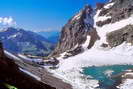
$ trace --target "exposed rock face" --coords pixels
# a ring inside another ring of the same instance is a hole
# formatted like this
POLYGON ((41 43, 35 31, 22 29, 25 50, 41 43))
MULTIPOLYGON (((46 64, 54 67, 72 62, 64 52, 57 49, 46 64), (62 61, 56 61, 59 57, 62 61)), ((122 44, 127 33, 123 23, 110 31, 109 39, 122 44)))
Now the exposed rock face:
POLYGON ((100 13, 99 16, 111 16, 111 19, 108 19, 104 21, 101 21, 97 22, 97 26, 101 27, 106 24, 113 23, 114 23, 123 19, 125 19, 131 16, 132 13, 133 15, 133 4, 132 0, 113 0, 110 2, 108 3, 114 3, 114 5, 112 7, 108 8, 102 8, 100 13))
MULTIPOLYGON (((60 54, 64 52, 66 52, 65 58, 66 57, 73 56, 83 52, 84 49, 82 45, 86 42, 87 38, 87 36, 90 36, 90 40, 88 43, 88 49, 89 49, 94 45, 96 41, 100 39, 100 38, 97 33, 97 27, 101 27, 105 25, 114 23, 130 17, 133 13, 133 4, 132 0, 111 0, 111 1, 105 4, 99 3, 97 5, 96 11, 100 11, 99 14, 97 22, 93 20, 93 15, 95 11, 89 6, 87 6, 81 11, 71 19, 68 22, 63 28, 61 33, 61 37, 59 42, 56 48, 52 54, 52 56, 55 56, 60 54), (94 22, 95 22, 97 26, 96 27, 95 25, 96 29, 92 26, 94 26, 94 22)), ((132 26, 128 25, 130 26, 128 26, 124 28, 107 34, 107 40, 108 44, 103 43, 101 46, 103 47, 107 47, 109 46, 114 47, 119 45, 125 41, 128 43, 132 43, 133 45, 132 38, 132 26)))
POLYGON ((125 42, 133 44, 133 25, 129 25, 121 29, 111 32, 108 34, 107 35, 107 41, 111 47, 113 47, 117 46, 121 44, 125 41, 125 42))
MULTIPOLYGON (((114 4, 114 10, 113 8, 111 12, 110 13, 110 14, 112 18, 111 24, 112 23, 122 20, 123 19, 129 18, 127 17, 131 16, 132 13, 133 15, 133 4, 132 6, 133 3, 130 3, 128 6, 120 8, 121 7, 116 8, 114 4)), ((125 4, 125 2, 124 2, 121 4, 125 4)), ((125 0, 125 1, 126 1, 127 0, 125 0)))
POLYGON ((94 45, 96 41, 100 39, 100 38, 97 33, 97 32, 95 28, 93 29, 88 32, 88 35, 91 37, 90 40, 88 47, 88 49, 89 49, 94 45))
POLYGON ((102 8, 104 8, 102 7, 106 4, 102 3, 97 3, 96 6, 96 10, 98 10, 102 8))
POLYGON ((103 25, 111 23, 111 19, 110 18, 104 21, 100 21, 96 22, 97 26, 102 27, 103 25))
MULTIPOLYGON (((124 89, 121 87, 124 87, 123 85, 127 80, 133 80, 133 69, 128 69, 130 70, 127 70, 116 75, 112 76, 112 79, 113 77, 116 81, 115 86, 117 86, 118 89, 124 89)), ((132 86, 132 81, 131 82, 127 82, 125 85, 125 88, 126 89, 126 87, 133 89, 131 88, 132 86), (127 84, 127 85, 126 86, 126 84, 127 84), (129 85, 129 86, 128 87, 128 85, 129 85)))
MULTIPOLYGON (((55 50, 52 54, 52 55, 56 55, 62 53, 66 51, 72 51, 69 53, 71 53, 75 54, 73 55, 78 54, 80 52, 82 52, 82 47, 81 47, 84 42, 86 41, 88 33, 89 34, 90 34, 89 32, 94 29, 93 26, 94 22, 93 19, 93 15, 94 13, 91 7, 87 5, 87 6, 76 15, 71 19, 68 22, 63 28, 61 33, 61 37, 59 42, 55 50), (75 53, 75 49, 73 51, 73 47, 74 49, 75 47, 78 48, 78 52, 77 54, 77 51, 75 53)), ((88 44, 89 46, 89 43, 88 44)))
POLYGON ((104 16, 109 13, 109 11, 110 9, 105 8, 101 8, 101 13, 100 11, 99 16, 104 16))
MULTIPOLYGON (((50 87, 50 86, 43 83, 39 81, 38 81, 30 76, 26 74, 19 70, 19 69, 18 65, 15 64, 13 60, 5 56, 3 50, 1 43, 0 44, 0 82, 5 83, 11 84, 12 85, 18 88, 19 89, 56 89, 52 87, 50 87)), ((0 87, 1 89, 1 85, 0 87)))

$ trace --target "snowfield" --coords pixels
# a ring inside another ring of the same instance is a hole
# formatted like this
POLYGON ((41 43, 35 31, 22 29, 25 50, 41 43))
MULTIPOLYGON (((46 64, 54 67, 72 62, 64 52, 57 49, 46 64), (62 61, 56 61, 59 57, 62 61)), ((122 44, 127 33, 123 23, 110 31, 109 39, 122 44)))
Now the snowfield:
POLYGON ((88 43, 90 43, 90 41, 91 37, 89 36, 87 36, 87 38, 85 42, 82 46, 83 49, 85 50, 89 49, 86 47, 88 47, 88 43))
MULTIPOLYGON (((118 65, 122 64, 124 65, 129 64, 133 64, 133 46, 130 46, 130 44, 124 43, 119 46, 112 48, 113 49, 107 48, 103 48, 99 46, 103 43, 107 43, 106 40, 106 34, 112 31, 114 31, 122 28, 126 26, 126 25, 133 24, 133 16, 129 17, 131 18, 125 19, 123 20, 115 23, 106 25, 102 27, 96 27, 98 34, 101 38, 101 40, 97 41, 94 46, 94 47, 88 50, 84 50, 86 51, 83 53, 67 59, 63 59, 63 55, 65 55, 65 53, 61 54, 61 57, 59 58, 60 62, 59 64, 59 68, 55 70, 52 70, 52 73, 56 74, 54 75, 62 76, 61 79, 62 79, 69 80, 70 84, 72 84, 74 88, 75 89, 96 89, 96 88, 98 85, 98 81, 96 80, 89 79, 82 74, 81 74, 83 66, 84 67, 95 66, 112 65, 118 65)), ((86 49, 87 45, 86 47, 87 42, 89 43, 90 38, 88 35, 87 40, 84 45, 83 43, 83 48, 86 49)), ((122 89, 129 89, 127 88, 119 88, 122 89)), ((90 75, 89 78, 91 77, 90 75)))
POLYGON ((111 7, 116 3, 110 3, 106 5, 103 7, 107 9, 111 7))
MULTIPOLYGON (((101 10, 98 10, 95 16, 94 17, 94 22, 95 20, 94 27, 95 27, 97 32, 101 39, 96 42, 95 44, 91 49, 87 50, 87 44, 89 44, 91 36, 87 36, 87 40, 86 41, 82 46, 85 50, 84 52, 75 56, 67 58, 68 59, 63 59, 63 57, 66 53, 67 52, 62 53, 60 57, 58 58, 60 62, 59 64, 59 68, 55 70, 48 70, 51 72, 56 76, 61 77, 59 78, 63 79, 73 85, 74 89, 96 89, 99 85, 98 86, 98 81, 96 80, 91 79, 91 76, 85 76, 81 73, 83 67, 96 66, 115 65, 122 65, 133 64, 133 46, 129 45, 131 44, 124 43, 116 47, 112 48, 108 47, 109 48, 102 48, 100 45, 103 43, 107 43, 106 40, 106 34, 113 31, 118 30, 130 24, 133 24, 133 16, 129 17, 128 19, 124 19, 118 22, 112 24, 112 23, 105 25, 102 27, 100 27, 96 26, 96 22, 99 21, 103 21, 112 17, 106 16, 100 17, 98 16, 101 10)), ((127 81, 118 87, 121 89, 133 89, 133 80, 127 80, 127 81)), ((109 3, 111 4, 107 4, 104 8, 109 8, 115 3, 109 3)), ((112 72, 113 71, 107 71, 106 73, 109 77, 112 72)), ((78 14, 77 17, 79 16, 78 14)))
POLYGON ((133 64, 133 47, 125 43, 124 43, 119 46, 112 49, 106 49, 98 47, 98 43, 100 42, 97 42, 93 48, 84 52, 84 53, 77 55, 73 57, 71 57, 67 59, 62 59, 60 56, 59 60, 60 58, 59 68, 55 70, 52 70, 52 73, 54 73, 56 77, 57 74, 59 78, 59 76, 61 76, 60 78, 62 79, 69 80, 69 84, 70 83, 73 85, 74 89, 96 89, 96 88, 98 85, 98 81, 96 80, 88 79, 92 77, 90 76, 84 76, 81 72, 83 67, 96 66, 113 65, 120 65, 133 64))

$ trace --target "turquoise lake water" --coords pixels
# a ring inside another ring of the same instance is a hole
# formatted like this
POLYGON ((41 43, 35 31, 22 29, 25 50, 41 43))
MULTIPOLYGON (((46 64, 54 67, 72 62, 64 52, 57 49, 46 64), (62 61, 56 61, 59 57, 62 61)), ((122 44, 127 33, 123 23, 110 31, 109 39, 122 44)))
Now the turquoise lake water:
POLYGON ((92 76, 93 78, 91 79, 94 79, 99 80, 99 84, 101 89, 118 89, 114 87, 110 88, 112 86, 116 83, 116 80, 111 78, 111 76, 116 75, 120 73, 126 71, 124 70, 133 69, 133 65, 113 65, 111 66, 105 66, 95 67, 95 66, 83 68, 83 74, 92 76))

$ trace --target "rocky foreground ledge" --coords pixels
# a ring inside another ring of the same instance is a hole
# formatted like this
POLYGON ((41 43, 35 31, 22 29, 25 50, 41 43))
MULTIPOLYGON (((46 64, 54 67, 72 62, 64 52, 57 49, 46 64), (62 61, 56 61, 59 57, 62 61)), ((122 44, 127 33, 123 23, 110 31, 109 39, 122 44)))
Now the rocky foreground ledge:
MULTIPOLYGON (((45 68, 34 67, 25 63, 21 62, 23 61, 18 61, 16 65, 15 61, 11 58, 7 57, 4 53, 1 43, 0 44, 0 80, 1 84, 4 83, 6 83, 14 86, 18 88, 19 89, 72 89, 71 85, 68 84, 57 78, 52 76, 52 74, 51 74, 44 69, 45 68), (23 71, 19 69, 25 69, 23 70, 29 71, 29 72, 34 74, 40 78, 40 80, 38 80, 32 76, 31 76, 23 71)), ((0 89, 6 89, 1 86, 0 85, 0 89)))

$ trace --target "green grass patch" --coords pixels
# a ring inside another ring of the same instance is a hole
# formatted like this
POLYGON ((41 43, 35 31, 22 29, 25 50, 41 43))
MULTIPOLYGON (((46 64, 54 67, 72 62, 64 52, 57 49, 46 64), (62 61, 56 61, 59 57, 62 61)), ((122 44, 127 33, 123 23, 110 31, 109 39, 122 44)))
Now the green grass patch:
POLYGON ((9 84, 5 83, 4 85, 9 89, 19 89, 9 84))

